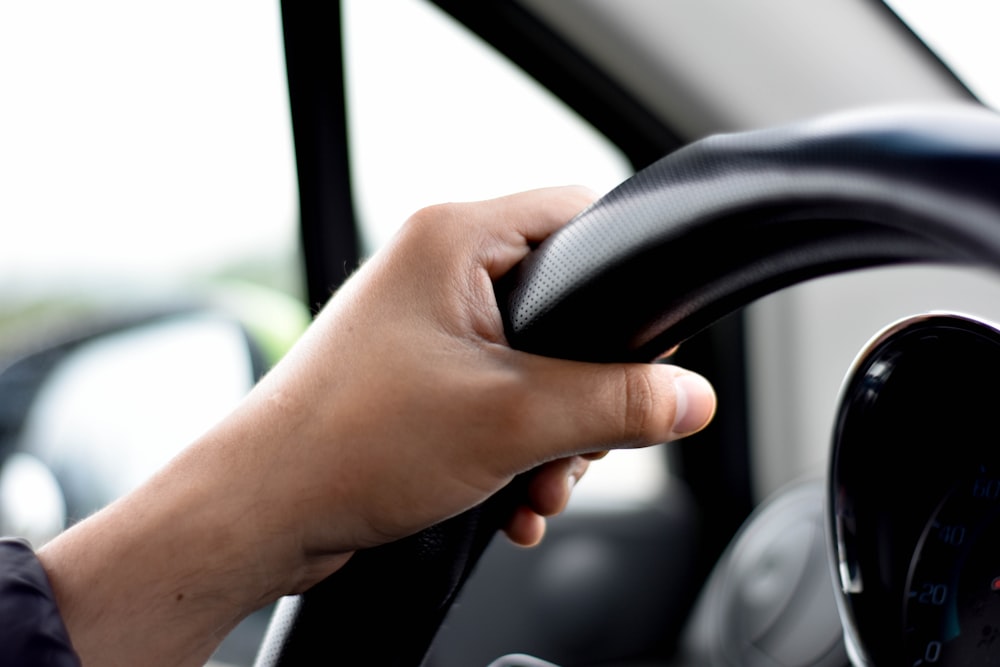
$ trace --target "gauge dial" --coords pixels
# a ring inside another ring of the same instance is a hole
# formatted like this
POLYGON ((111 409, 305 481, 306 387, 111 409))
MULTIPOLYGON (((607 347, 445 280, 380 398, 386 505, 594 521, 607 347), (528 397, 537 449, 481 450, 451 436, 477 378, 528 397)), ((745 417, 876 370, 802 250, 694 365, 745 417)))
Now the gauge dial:
POLYGON ((856 665, 867 667, 890 665, 942 667, 1000 665, 1000 450, 996 438, 1000 383, 1000 328, 958 315, 935 314, 904 320, 880 335, 861 356, 846 386, 837 420, 828 489, 830 542, 846 643, 856 665))
POLYGON ((1000 665, 1000 468, 983 463, 978 465, 952 487, 925 528, 910 568, 905 594, 904 649, 908 665, 1000 665))

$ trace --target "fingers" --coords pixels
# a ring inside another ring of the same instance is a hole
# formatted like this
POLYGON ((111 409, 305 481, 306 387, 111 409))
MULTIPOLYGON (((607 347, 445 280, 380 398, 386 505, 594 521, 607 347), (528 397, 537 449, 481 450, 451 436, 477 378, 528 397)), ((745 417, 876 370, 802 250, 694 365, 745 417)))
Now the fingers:
POLYGON ((657 357, 657 360, 665 360, 674 355, 678 352, 680 346, 679 344, 674 346, 668 350, 664 352, 657 357))
POLYGON ((581 456, 572 456, 544 464, 532 472, 527 491, 527 504, 516 509, 510 518, 504 530, 510 540, 521 546, 534 546, 543 538, 545 530, 545 517, 556 515, 564 510, 570 498, 574 486, 585 473, 589 465, 589 459, 581 456))
POLYGON ((576 454, 596 453, 613 448, 644 446, 678 439, 704 429, 716 411, 716 396, 709 382, 701 376, 678 367, 664 364, 588 364, 525 355, 528 368, 519 403, 524 429, 519 440, 524 447, 538 448, 534 452, 543 457, 546 452, 556 452, 558 457, 576 454))
MULTIPOLYGON (((526 421, 534 426, 540 421, 547 422, 556 431, 576 439, 589 449, 568 450, 565 454, 590 453, 613 447, 638 446, 673 440, 701 430, 711 420, 716 408, 716 398, 711 385, 702 377, 667 364, 591 365, 532 357, 534 366, 525 393, 531 411, 545 411, 526 421)), ((595 200, 594 193, 580 186, 533 190, 493 200, 469 215, 470 221, 503 238, 500 243, 491 244, 484 263, 492 280, 502 276, 530 251, 531 246, 560 228, 595 200)), ((537 432, 558 438, 544 427, 537 432)), ((675 353, 675 347, 662 357, 675 353)))
POLYGON ((488 257, 484 258, 484 263, 491 279, 495 280, 503 275, 528 254, 530 248, 543 240, 572 219, 596 199, 596 193, 577 185, 528 191, 474 205, 470 212, 473 224, 483 226, 499 237, 501 242, 491 249, 488 257))
POLYGON ((572 456, 547 463, 532 472, 532 478, 528 488, 528 499, 531 509, 541 516, 551 516, 561 513, 569 500, 573 488, 588 468, 589 462, 586 458, 579 456, 572 456))
POLYGON ((544 518, 526 506, 517 507, 503 530, 510 541, 520 546, 531 547, 539 544, 545 535, 546 522, 544 518))
POLYGON ((541 391, 554 402, 548 423, 555 429, 548 432, 540 431, 540 439, 529 443, 542 447, 542 456, 554 446, 584 447, 583 453, 550 461, 534 470, 528 489, 528 502, 514 511, 504 530, 513 543, 523 546, 534 546, 543 539, 546 525, 545 518, 564 511, 576 483, 586 471, 590 461, 602 458, 608 452, 604 447, 639 446, 677 439, 701 430, 709 423, 716 410, 716 397, 710 383, 701 376, 677 367, 658 364, 618 366, 602 365, 595 369, 588 365, 552 360, 557 368, 550 376, 551 385, 541 391), (582 373, 590 374, 587 380, 577 385, 569 400, 559 389, 560 384, 582 373), (586 416, 573 415, 571 403, 579 405, 581 400, 591 407, 586 416), (596 397, 591 401, 584 395, 588 386, 595 386, 596 397))
POLYGON ((570 187, 532 191, 487 202, 435 206, 415 214, 387 248, 369 261, 353 279, 353 291, 342 289, 335 300, 336 309, 325 309, 327 331, 318 344, 337 343, 324 365, 309 365, 309 369, 329 367, 329 358, 339 359, 335 386, 348 386, 325 434, 348 430, 337 442, 360 442, 345 425, 365 424, 365 447, 358 446, 349 453, 366 466, 335 487, 338 493, 366 497, 370 489, 392 487, 399 491, 388 503, 380 493, 367 503, 362 529, 379 539, 408 533, 476 504, 517 475, 543 466, 525 505, 512 516, 506 532, 518 544, 534 544, 544 535, 545 517, 563 509, 570 494, 569 480, 606 449, 648 445, 678 438, 703 428, 715 412, 715 394, 704 378, 665 364, 590 364, 547 358, 514 350, 506 345, 490 279, 507 273, 536 244, 578 214, 595 198, 588 190, 570 187), (375 404, 394 419, 375 419, 355 407, 375 404), (410 442, 404 452, 395 451, 394 443, 410 442), (423 495, 427 487, 439 490, 432 496, 423 495))
POLYGON ((666 441, 678 439, 695 433, 705 428, 714 416, 717 404, 714 390, 710 383, 703 377, 694 373, 683 371, 674 377, 675 401, 675 412, 671 429, 666 441))

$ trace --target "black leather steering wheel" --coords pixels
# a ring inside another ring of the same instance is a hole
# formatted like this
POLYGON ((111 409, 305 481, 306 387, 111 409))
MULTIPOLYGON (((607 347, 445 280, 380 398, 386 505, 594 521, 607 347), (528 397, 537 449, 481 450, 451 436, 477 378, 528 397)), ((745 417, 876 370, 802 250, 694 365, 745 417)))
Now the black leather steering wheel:
MULTIPOLYGON (((780 128, 710 137, 678 150, 630 178, 544 242, 497 285, 498 302, 511 346, 544 355, 594 361, 651 360, 728 313, 776 290, 821 275, 892 263, 943 262, 1000 267, 1000 116, 976 105, 885 109, 842 114, 780 128)), ((417 667, 460 587, 517 498, 521 481, 517 481, 482 506, 407 539, 355 555, 343 569, 302 596, 281 601, 256 664, 260 667, 307 664, 331 648, 344 663, 417 667)))

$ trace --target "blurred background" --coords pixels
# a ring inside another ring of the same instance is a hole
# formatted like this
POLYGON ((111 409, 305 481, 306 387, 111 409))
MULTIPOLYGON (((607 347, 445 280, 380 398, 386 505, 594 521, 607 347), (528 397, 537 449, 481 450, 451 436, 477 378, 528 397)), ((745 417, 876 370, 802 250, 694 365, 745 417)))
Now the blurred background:
MULTIPOLYGON (((167 2, 40 0, 0 6, 0 532, 28 536, 37 546, 136 484, 232 406, 299 336, 320 304, 306 302, 298 225, 297 188, 278 2, 259 0, 178 0, 167 2)), ((443 201, 481 199, 535 187, 579 182, 603 194, 633 171, 619 150, 566 106, 469 32, 423 0, 344 1, 345 59, 354 192, 364 253, 373 252, 418 208, 443 201)), ((891 6, 984 102, 1000 101, 1000 82, 995 75, 997 8, 985 0, 891 0, 891 6)), ((663 466, 644 464, 651 451, 617 453, 592 469, 573 502, 577 506, 640 501, 660 492, 663 466)), ((257 644, 252 638, 219 659, 238 665, 257 644)), ((825 456, 825 437, 812 454, 800 454, 805 468, 825 456)), ((828 427, 823 414, 799 430, 808 434, 828 427)), ((838 335, 817 327, 816 337, 838 335)))

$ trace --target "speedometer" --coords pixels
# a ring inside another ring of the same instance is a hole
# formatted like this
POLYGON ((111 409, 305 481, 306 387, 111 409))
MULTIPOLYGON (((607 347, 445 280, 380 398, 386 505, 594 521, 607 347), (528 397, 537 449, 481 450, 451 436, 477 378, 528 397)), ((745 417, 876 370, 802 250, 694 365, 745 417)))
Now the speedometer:
POLYGON ((829 482, 828 520, 834 575, 849 654, 858 666, 1000 665, 1000 333, 995 327, 967 316, 927 315, 900 322, 876 338, 859 359, 845 386, 835 430, 829 482))
POLYGON ((1000 509, 1000 469, 980 463, 952 488, 926 526, 913 559, 905 591, 904 639, 907 665, 943 664, 952 665, 1000 665, 1000 543, 998 517, 1000 509))

